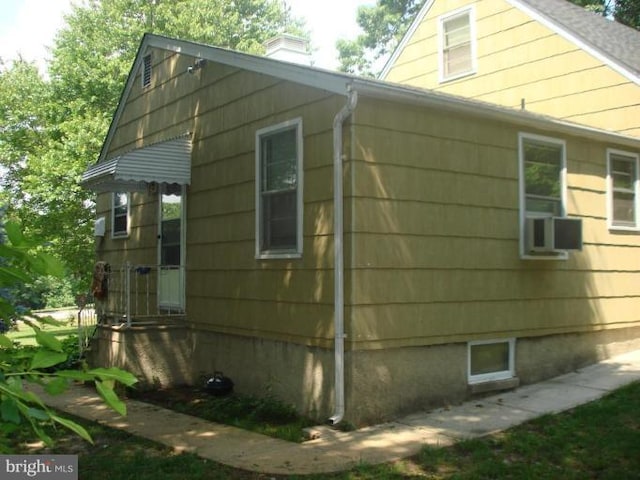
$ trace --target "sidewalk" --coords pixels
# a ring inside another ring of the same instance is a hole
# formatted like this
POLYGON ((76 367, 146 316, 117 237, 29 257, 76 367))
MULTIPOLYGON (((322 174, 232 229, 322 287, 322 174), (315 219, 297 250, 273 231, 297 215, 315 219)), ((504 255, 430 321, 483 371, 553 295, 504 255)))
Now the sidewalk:
POLYGON ((283 441, 233 427, 217 424, 134 400, 127 400, 128 417, 121 417, 107 407, 93 390, 76 385, 63 395, 45 398, 47 404, 64 411, 174 447, 177 451, 189 451, 211 460, 245 470, 274 474, 307 474, 347 470, 361 463, 376 464, 390 462, 416 454, 424 444, 443 446, 450 445, 458 439, 476 437, 499 431, 547 413, 556 413, 599 398, 609 392, 634 381, 640 380, 640 349, 550 380, 449 408, 413 414, 393 422, 344 433, 321 426, 322 438, 299 444, 283 441))

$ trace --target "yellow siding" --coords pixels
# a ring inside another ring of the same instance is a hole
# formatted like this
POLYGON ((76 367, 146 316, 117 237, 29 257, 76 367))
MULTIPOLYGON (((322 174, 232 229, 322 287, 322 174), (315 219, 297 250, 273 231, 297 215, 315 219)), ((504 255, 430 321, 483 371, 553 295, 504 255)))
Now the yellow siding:
POLYGON ((385 80, 433 89, 516 108, 524 101, 527 110, 629 135, 640 136, 640 87, 596 58, 503 0, 481 1, 457 0, 439 0, 434 3, 390 69, 385 80), (439 83, 437 44, 438 18, 448 12, 471 4, 475 6, 476 16, 478 69, 476 74, 443 83, 439 83))
POLYGON ((606 228, 606 149, 617 147, 542 131, 530 131, 497 122, 361 99, 355 122, 353 172, 352 223, 348 238, 353 255, 349 277, 349 336, 355 348, 383 348, 496 338, 529 336, 634 326, 640 324, 640 236, 615 234, 606 228), (520 260, 519 251, 518 133, 522 131, 560 138, 567 141, 567 213, 583 218, 584 251, 571 253, 566 261, 520 260))

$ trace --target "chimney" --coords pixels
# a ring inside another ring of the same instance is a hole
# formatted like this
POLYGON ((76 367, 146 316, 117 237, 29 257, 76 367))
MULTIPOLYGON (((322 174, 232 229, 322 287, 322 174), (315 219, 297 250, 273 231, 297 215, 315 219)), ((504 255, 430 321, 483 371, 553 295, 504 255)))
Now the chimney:
POLYGON ((266 49, 265 57, 299 64, 309 66, 311 65, 311 56, 309 52, 309 48, 308 41, 300 37, 289 34, 283 33, 266 41, 264 45, 266 49))

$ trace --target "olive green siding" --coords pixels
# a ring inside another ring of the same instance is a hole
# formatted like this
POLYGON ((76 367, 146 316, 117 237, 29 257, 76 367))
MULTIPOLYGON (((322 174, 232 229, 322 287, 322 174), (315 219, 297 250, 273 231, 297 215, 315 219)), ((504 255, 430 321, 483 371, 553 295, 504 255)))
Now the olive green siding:
POLYGON ((355 120, 354 155, 353 236, 349 337, 355 349, 412 346, 495 338, 535 336, 609 328, 629 327, 640 324, 640 240, 637 234, 613 234, 606 229, 606 149, 617 147, 544 131, 534 131, 507 124, 384 102, 360 101, 355 120), (555 137, 567 141, 567 215, 582 217, 584 224, 584 250, 570 254, 567 261, 521 260, 519 253, 518 133, 522 131, 555 137))
MULTIPOLYGON (((493 338, 532 336, 640 325, 639 289, 640 243, 637 235, 611 233, 606 227, 606 149, 619 147, 459 114, 362 97, 345 136, 346 325, 348 350, 427 345, 493 338), (519 259, 519 205, 517 133, 521 132, 541 134, 567 140, 567 213, 584 221, 584 251, 570 254, 568 261, 534 261, 519 259)), ((137 81, 110 146, 113 154, 189 131, 193 132, 192 181, 187 194, 187 322, 197 328, 330 348, 333 337, 333 255, 332 120, 345 100, 322 91, 213 63, 193 76, 185 72, 194 59, 155 51, 152 88, 143 91, 137 81), (255 260, 255 132, 260 128, 298 117, 303 119, 304 153, 303 257, 299 259, 255 260)), ((100 256, 114 264, 126 262, 157 263, 157 194, 134 193, 129 239, 112 240, 108 234, 99 247, 100 256)), ((109 216, 110 195, 100 195, 98 213, 109 216)))
MULTIPOLYGON (((332 121, 345 100, 321 91, 211 62, 194 74, 186 73, 195 58, 153 50, 152 87, 143 91, 139 81, 135 83, 112 140, 109 156, 191 131, 193 140, 192 179, 186 195, 186 301, 187 321, 192 327, 242 335, 255 336, 312 345, 330 346, 333 338, 333 264, 332 121), (256 260, 255 255, 255 138, 257 129, 302 117, 304 160, 303 258, 299 259, 275 260, 256 260)), ((131 234, 128 240, 111 240, 108 231, 98 255, 116 264, 126 261, 155 264, 157 259, 158 194, 134 193, 131 234)), ((98 214, 109 216, 110 194, 102 194, 98 202, 98 214)))

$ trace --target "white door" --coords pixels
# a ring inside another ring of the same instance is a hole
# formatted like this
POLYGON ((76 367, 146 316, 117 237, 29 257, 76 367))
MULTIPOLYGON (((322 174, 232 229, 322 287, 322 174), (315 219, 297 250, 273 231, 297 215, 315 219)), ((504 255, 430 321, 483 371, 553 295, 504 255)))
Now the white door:
POLYGON ((185 228, 184 221, 184 188, 177 185, 164 185, 159 196, 160 209, 158 244, 159 250, 158 295, 159 307, 164 310, 172 310, 183 311, 185 306, 184 237, 185 228))

